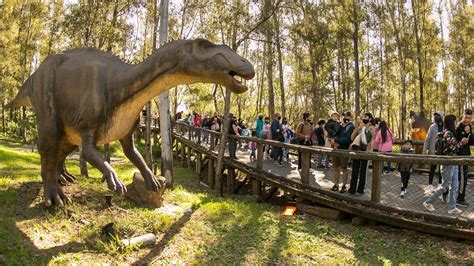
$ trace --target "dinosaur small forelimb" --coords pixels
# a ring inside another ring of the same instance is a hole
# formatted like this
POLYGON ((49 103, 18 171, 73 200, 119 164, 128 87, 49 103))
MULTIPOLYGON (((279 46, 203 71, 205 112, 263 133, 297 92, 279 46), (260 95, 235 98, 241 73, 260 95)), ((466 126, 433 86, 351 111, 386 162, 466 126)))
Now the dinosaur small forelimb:
POLYGON ((121 139, 120 140, 124 153, 129 160, 138 168, 145 182, 145 186, 147 190, 153 191, 157 191, 165 184, 161 184, 158 180, 153 174, 150 168, 146 164, 143 158, 134 146, 133 142, 132 131, 127 136, 121 139))
POLYGON ((113 191, 114 191, 119 195, 124 195, 126 191, 126 187, 123 183, 118 177, 114 170, 112 169, 113 170, 105 174, 104 175, 102 179, 102 183, 103 181, 107 181, 108 188, 113 191))
POLYGON ((122 181, 118 177, 115 171, 112 167, 101 155, 97 150, 93 142, 86 138, 83 138, 83 148, 82 153, 84 157, 89 163, 100 171, 103 175, 103 181, 107 180, 108 188, 116 192, 117 194, 122 195, 126 193, 126 188, 122 181))

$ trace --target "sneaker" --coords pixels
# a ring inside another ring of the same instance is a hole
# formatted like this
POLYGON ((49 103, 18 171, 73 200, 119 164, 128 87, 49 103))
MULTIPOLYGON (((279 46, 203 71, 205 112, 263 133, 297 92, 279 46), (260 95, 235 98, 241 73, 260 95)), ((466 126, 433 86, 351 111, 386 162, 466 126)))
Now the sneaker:
POLYGON ((442 189, 442 187, 443 189, 442 184, 438 184, 437 189, 436 187, 435 191, 438 190, 442 189))
POLYGON ((468 207, 469 205, 469 203, 464 200, 460 200, 462 201, 457 201, 456 205, 460 207, 468 207))
POLYGON ((461 214, 462 212, 463 211, 459 209, 455 207, 456 208, 450 209, 452 210, 448 210, 448 214, 453 215, 461 214))
POLYGON ((435 211, 435 210, 432 204, 426 202, 426 201, 422 203, 424 204, 423 205, 425 209, 431 212, 435 211))
POLYGON ((405 194, 406 194, 404 190, 402 190, 400 194, 400 197, 403 198, 404 198, 405 194))
POLYGON ((435 189, 433 185, 429 185, 429 189, 428 187, 429 192, 433 194, 435 191, 435 189))
POLYGON ((343 187, 341 188, 340 193, 344 194, 344 193, 348 192, 347 191, 345 186, 341 186, 343 187))
POLYGON ((331 189, 331 191, 338 191, 339 190, 338 185, 334 185, 331 189))

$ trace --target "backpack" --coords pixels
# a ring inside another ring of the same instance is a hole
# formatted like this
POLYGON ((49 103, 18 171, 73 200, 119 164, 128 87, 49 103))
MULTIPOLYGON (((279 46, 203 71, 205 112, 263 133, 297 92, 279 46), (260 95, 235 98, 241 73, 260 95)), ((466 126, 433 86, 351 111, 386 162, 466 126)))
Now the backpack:
POLYGON ((435 145, 435 154, 438 155, 443 155, 443 151, 445 147, 445 142, 444 137, 445 131, 437 133, 437 135, 435 145))

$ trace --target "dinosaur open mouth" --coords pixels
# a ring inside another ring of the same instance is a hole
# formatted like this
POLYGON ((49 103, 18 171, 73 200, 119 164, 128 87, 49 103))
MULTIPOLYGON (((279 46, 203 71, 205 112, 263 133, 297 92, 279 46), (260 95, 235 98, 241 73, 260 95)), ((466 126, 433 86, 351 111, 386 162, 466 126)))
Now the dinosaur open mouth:
POLYGON ((228 73, 231 78, 233 87, 233 91, 236 93, 241 93, 247 90, 247 85, 246 87, 243 83, 243 80, 247 78, 244 77, 235 71, 231 71, 228 73))

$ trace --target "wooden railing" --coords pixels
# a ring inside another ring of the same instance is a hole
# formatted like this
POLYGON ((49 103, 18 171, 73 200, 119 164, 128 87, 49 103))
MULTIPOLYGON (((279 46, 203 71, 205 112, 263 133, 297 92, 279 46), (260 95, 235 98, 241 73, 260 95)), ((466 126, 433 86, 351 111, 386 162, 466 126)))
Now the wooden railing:
MULTIPOLYGON (((216 180, 216 163, 219 155, 216 149, 216 141, 220 142, 221 132, 200 128, 177 122, 172 122, 173 134, 173 143, 175 148, 176 156, 180 158, 184 166, 191 167, 191 154, 194 154, 194 160, 197 174, 201 174, 207 163, 207 184, 214 189, 222 188, 222 184, 227 183, 226 192, 233 193, 249 178, 253 195, 262 196, 264 184, 290 192, 294 194, 343 211, 395 225, 440 235, 471 239, 474 240, 474 220, 463 217, 456 217, 444 216, 395 207, 380 203, 381 197, 382 175, 381 167, 384 161, 399 162, 410 162, 415 164, 474 165, 474 158, 466 156, 446 156, 369 152, 359 151, 339 150, 323 147, 298 145, 257 138, 230 135, 229 138, 245 142, 253 141, 257 143, 257 158, 256 163, 252 165, 224 156, 224 166, 227 171, 226 180, 216 180), (310 185, 310 162, 311 154, 317 154, 356 159, 373 160, 371 196, 369 200, 331 192, 323 188, 310 185), (264 145, 277 146, 293 151, 300 152, 302 156, 301 181, 296 181, 286 177, 277 175, 263 169, 264 145), (236 170, 248 176, 236 188, 236 170), (209 145, 203 145, 204 138, 208 138, 209 145)), ((158 128, 154 128, 155 133, 158 128)))

